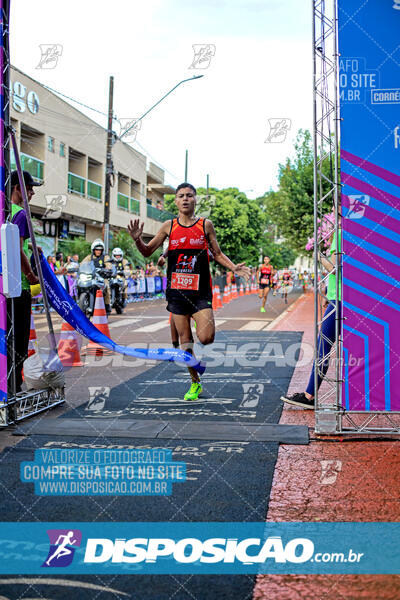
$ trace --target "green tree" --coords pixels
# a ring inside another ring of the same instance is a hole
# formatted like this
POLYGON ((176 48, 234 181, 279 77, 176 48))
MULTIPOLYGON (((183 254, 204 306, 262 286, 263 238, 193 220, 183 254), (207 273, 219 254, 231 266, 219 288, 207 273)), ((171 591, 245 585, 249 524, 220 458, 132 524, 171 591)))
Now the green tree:
MULTIPOLYGON (((269 190, 259 201, 260 206, 265 209, 271 222, 276 225, 278 234, 286 239, 286 246, 304 255, 306 243, 313 233, 314 194, 313 185, 313 146, 310 132, 306 130, 299 130, 294 147, 295 151, 294 159, 287 158, 285 165, 279 165, 279 187, 277 191, 269 190)), ((331 178, 332 166, 327 159, 322 166, 323 172, 331 178)), ((331 209, 329 199, 326 203, 326 213, 331 209)), ((329 184, 324 182, 325 193, 329 188, 329 184)))
POLYGON ((77 237, 73 239, 63 240, 59 242, 59 251, 63 253, 65 258, 70 255, 78 254, 80 262, 86 256, 90 253, 90 249, 91 243, 87 241, 82 237, 77 237))
MULTIPOLYGON (((258 263, 259 249, 263 238, 264 224, 265 220, 263 212, 256 201, 248 199, 246 195, 236 188, 228 188, 220 190, 211 187, 207 197, 207 189, 200 187, 197 191, 198 203, 196 209, 196 214, 209 218, 213 223, 219 244, 223 252, 229 256, 234 263, 243 262, 254 265, 258 263)), ((177 213, 173 195, 165 196, 165 207, 172 212, 177 213)))
POLYGON ((147 260, 157 261, 162 252, 162 249, 158 249, 149 259, 146 259, 137 249, 134 242, 130 236, 128 232, 122 230, 113 235, 113 247, 118 247, 122 249, 124 253, 125 258, 131 262, 135 267, 135 265, 144 266, 147 260))

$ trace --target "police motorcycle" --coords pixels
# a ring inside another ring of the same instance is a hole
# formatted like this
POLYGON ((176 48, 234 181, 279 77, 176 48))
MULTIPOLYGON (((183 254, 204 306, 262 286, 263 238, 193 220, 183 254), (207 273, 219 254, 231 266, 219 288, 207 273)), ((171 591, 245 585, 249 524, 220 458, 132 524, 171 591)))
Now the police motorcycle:
POLYGON ((106 279, 111 277, 112 273, 112 269, 106 268, 103 254, 104 250, 104 243, 100 240, 95 240, 91 247, 91 260, 82 262, 79 267, 77 280, 78 302, 80 309, 89 317, 93 315, 97 290, 101 290, 104 297, 106 288, 106 279))
POLYGON ((112 274, 109 282, 110 288, 110 307, 115 309, 117 314, 122 314, 126 304, 126 299, 124 296, 124 290, 126 286, 126 278, 129 278, 130 272, 123 263, 123 251, 119 248, 113 248, 111 262, 113 266, 112 269, 112 274))

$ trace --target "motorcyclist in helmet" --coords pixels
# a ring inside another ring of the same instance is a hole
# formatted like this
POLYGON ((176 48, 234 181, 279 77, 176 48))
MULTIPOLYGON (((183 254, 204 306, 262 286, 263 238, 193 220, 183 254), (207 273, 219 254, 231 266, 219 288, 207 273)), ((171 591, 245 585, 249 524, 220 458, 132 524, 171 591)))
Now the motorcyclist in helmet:
POLYGON ((112 261, 116 268, 118 274, 124 277, 124 282, 123 297, 126 304, 127 298, 127 284, 126 277, 130 274, 130 270, 128 261, 124 258, 124 254, 121 248, 117 247, 112 250, 112 261))
MULTIPOLYGON (((95 268, 104 269, 109 269, 112 267, 109 256, 104 254, 105 247, 103 242, 100 238, 96 238, 91 245, 91 254, 86 256, 83 260, 82 263, 93 261, 95 268)), ((109 283, 107 279, 105 279, 104 300, 107 315, 111 313, 110 300, 110 292, 109 283)))

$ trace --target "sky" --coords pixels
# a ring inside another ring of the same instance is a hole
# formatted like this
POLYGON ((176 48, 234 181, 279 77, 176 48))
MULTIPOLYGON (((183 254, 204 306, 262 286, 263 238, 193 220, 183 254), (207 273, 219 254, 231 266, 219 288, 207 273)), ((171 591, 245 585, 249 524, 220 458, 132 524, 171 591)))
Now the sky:
MULTIPOLYGON (((105 113, 108 108, 108 83, 110 74, 114 76, 114 113, 118 119, 132 119, 140 116, 181 80, 196 75, 205 75, 200 79, 184 83, 143 119, 133 146, 166 171, 165 181, 173 186, 184 180, 185 150, 189 153, 188 180, 196 186, 205 186, 208 173, 212 188, 236 187, 252 198, 277 187, 278 165, 293 153, 293 142, 298 129, 312 127, 312 75, 311 2, 307 0, 184 0, 113 0, 67 0, 11 0, 10 37, 11 63, 40 82, 105 113), (59 44, 63 50, 54 69, 39 68, 42 44, 59 44), (215 48, 215 53, 203 69, 192 67, 195 44, 215 48), (274 138, 274 143, 266 141, 271 133, 269 119, 273 124, 282 120, 287 133, 274 138)), ((83 112, 106 128, 108 117, 80 108, 83 112)))

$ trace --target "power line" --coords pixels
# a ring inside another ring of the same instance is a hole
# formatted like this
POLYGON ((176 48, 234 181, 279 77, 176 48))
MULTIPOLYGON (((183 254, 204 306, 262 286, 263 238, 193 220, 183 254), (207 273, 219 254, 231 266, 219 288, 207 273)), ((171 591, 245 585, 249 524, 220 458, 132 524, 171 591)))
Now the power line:
POLYGON ((77 100, 50 87, 43 84, 41 84, 42 86, 52 92, 60 95, 84 107, 97 113, 107 117, 107 113, 105 113, 87 105, 77 100))
POLYGON ((137 144, 146 154, 152 161, 153 162, 162 169, 166 173, 167 173, 175 179, 179 181, 180 181, 181 177, 178 176, 170 171, 156 159, 155 159, 149 151, 141 144, 136 140, 133 143, 137 144))

